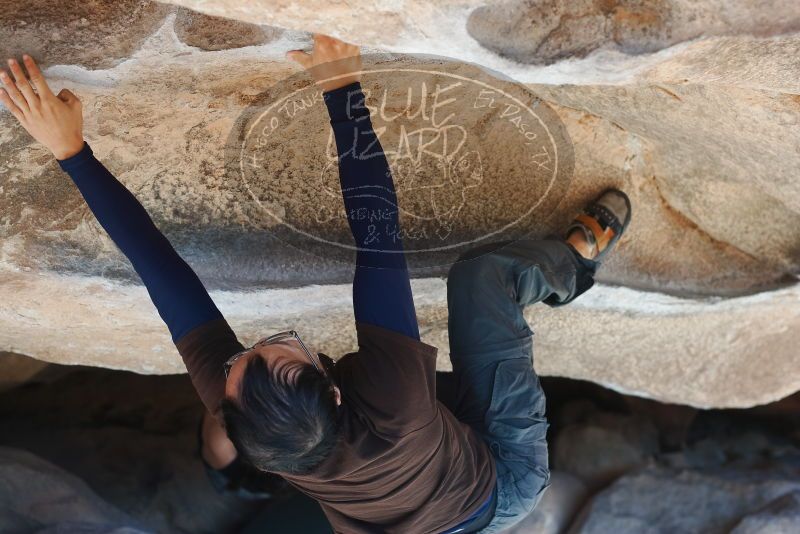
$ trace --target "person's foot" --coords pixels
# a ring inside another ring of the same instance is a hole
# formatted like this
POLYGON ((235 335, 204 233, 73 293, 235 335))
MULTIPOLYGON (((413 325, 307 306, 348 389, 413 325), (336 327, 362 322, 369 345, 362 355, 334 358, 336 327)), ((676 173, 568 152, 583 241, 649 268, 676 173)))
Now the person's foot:
POLYGON ((584 257, 598 262, 603 260, 625 231, 631 219, 631 204, 627 195, 622 191, 615 189, 608 189, 582 211, 567 229, 564 239, 580 254, 584 257))
POLYGON ((565 241, 574 247, 578 253, 585 258, 590 259, 594 259, 596 252, 596 247, 593 247, 586 238, 584 232, 574 227, 567 235, 565 241))

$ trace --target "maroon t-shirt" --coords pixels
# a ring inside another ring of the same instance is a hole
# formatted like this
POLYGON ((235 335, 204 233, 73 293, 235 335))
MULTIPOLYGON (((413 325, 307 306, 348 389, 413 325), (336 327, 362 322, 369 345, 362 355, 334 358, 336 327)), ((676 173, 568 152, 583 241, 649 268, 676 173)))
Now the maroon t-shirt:
MULTIPOLYGON (((335 368, 336 381, 342 393, 342 439, 329 456, 311 472, 302 476, 282 474, 293 485, 319 502, 335 531, 345 533, 367 533, 390 532, 420 534, 441 532, 464 521, 489 498, 496 481, 495 465, 487 445, 469 426, 460 422, 436 398, 435 368, 437 348, 375 325, 356 323, 359 350, 339 358, 335 368)), ((176 343, 196 388, 207 408, 216 414, 224 393, 223 361, 243 348, 227 323, 221 318, 198 327, 176 343)))

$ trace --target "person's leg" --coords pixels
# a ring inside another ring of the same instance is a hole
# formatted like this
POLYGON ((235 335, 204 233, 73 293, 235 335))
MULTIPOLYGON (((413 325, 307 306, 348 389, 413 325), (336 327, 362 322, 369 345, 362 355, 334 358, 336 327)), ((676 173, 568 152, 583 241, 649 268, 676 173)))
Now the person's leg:
POLYGON ((532 333, 522 313, 525 306, 541 301, 551 306, 565 305, 590 288, 594 282, 593 277, 598 264, 581 256, 573 247, 558 239, 524 240, 491 244, 468 251, 451 267, 448 277, 448 293, 450 356, 459 384, 457 416, 463 421, 480 428, 490 404, 496 366, 501 360, 525 357, 532 365, 532 333))
POLYGON ((448 278, 449 331, 453 377, 447 381, 455 386, 454 415, 474 428, 485 438, 495 459, 497 468, 497 506, 492 523, 481 532, 494 532, 512 525, 530 512, 549 483, 548 455, 546 437, 545 398, 533 366, 532 351, 532 333, 523 315, 523 307, 540 301, 554 307, 567 304, 591 287, 597 264, 582 257, 573 247, 558 238, 538 241, 526 240, 489 245, 468 252, 451 268, 448 278))

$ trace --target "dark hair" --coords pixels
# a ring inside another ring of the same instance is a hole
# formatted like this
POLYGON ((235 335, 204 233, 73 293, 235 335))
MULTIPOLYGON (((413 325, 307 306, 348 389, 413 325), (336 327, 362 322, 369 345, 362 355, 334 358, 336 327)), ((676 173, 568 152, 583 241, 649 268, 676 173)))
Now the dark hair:
POLYGON ((238 402, 225 398, 222 403, 222 411, 228 436, 245 460, 261 471, 301 474, 307 473, 327 457, 338 442, 340 426, 333 382, 310 364, 290 362, 279 362, 268 365, 264 358, 254 356, 247 363, 242 380, 238 402))

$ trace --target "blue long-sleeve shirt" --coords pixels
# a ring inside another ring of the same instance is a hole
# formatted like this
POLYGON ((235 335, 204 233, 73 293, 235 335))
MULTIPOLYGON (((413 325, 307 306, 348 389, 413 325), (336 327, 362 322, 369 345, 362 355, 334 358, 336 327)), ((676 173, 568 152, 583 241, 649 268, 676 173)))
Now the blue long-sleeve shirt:
POLYGON ((357 321, 384 327, 416 339, 420 339, 406 262, 401 240, 397 238, 400 228, 398 202, 392 177, 383 149, 373 129, 360 84, 354 83, 323 95, 330 115, 339 157, 340 184, 350 227, 357 247, 356 270, 353 285, 354 315, 357 321))
MULTIPOLYGON (((377 325, 419 340, 419 334, 402 243, 389 237, 399 229, 397 201, 391 174, 381 146, 373 129, 360 84, 356 83, 323 94, 339 153, 340 182, 349 224, 358 250, 353 289, 354 314, 357 321, 377 325), (373 219, 365 214, 382 212, 380 227, 371 227, 373 219)), ((177 253, 134 196, 94 157, 90 144, 86 143, 79 153, 58 163, 69 174, 99 222, 122 252, 126 255, 141 278, 159 314, 166 324, 174 342, 206 323, 223 317, 194 271, 177 253)))

